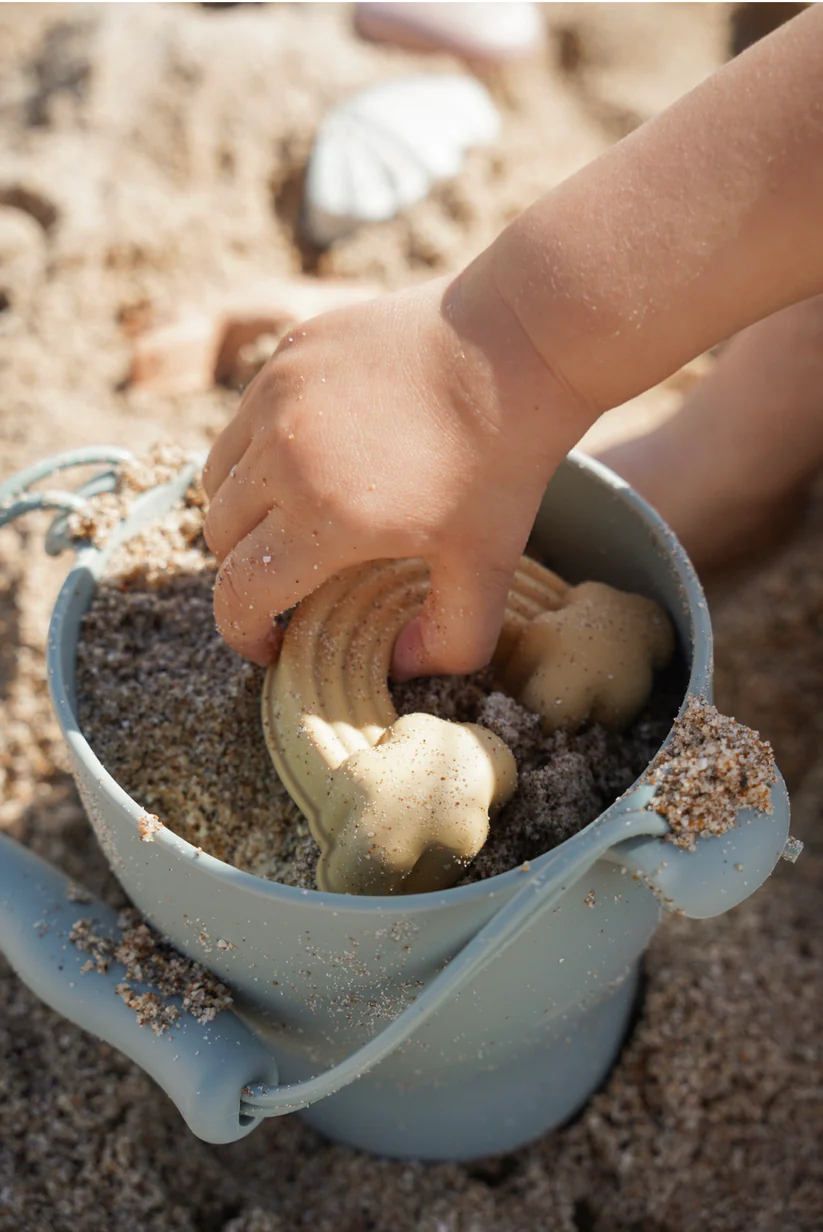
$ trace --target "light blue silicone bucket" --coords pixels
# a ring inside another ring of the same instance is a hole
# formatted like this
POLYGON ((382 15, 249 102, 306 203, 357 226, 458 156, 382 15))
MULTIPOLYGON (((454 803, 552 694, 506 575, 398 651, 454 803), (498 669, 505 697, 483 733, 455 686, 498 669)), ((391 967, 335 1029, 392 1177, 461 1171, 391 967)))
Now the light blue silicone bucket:
MULTIPOLYGON (((76 718, 75 659, 81 619, 114 546, 165 512, 189 484, 189 472, 139 498, 104 550, 82 545, 55 606, 48 639, 48 671, 52 698, 85 808, 112 868, 134 903, 183 953, 207 965, 234 992, 234 1006, 205 1027, 184 1014, 173 1030, 159 1037, 143 1027, 113 991, 125 972, 115 964, 107 975, 79 973, 86 956, 67 941, 71 925, 82 915, 115 932, 115 913, 98 901, 81 906, 68 895, 65 877, 11 839, 0 837, 0 945, 21 977, 46 1003, 131 1056, 158 1080, 198 1136, 215 1144, 240 1139, 266 1117, 295 1111, 329 1137, 387 1156, 461 1160, 512 1149, 570 1118, 605 1077, 621 1046, 635 1001, 641 957, 665 908, 707 918, 736 905, 763 883, 787 845, 789 805, 782 779, 772 789, 773 814, 744 813, 725 837, 699 839, 695 853, 671 845, 649 787, 635 787, 584 830, 524 869, 444 892, 391 898, 355 897, 295 889, 254 877, 197 850, 165 829, 141 843, 138 822, 144 811, 108 774, 80 732, 76 718)), ((689 670, 688 693, 711 698, 712 644, 709 618, 700 585, 680 545, 652 510, 614 474, 580 454, 564 461, 547 489, 532 537, 543 559, 572 582, 593 578, 651 596, 671 612, 689 670)), ((124 451, 97 449, 51 458, 0 487, 0 524, 43 504, 64 511, 113 483, 110 470, 77 493, 30 493, 30 485, 74 464, 119 462, 124 451)), ((59 516, 45 543, 53 555, 70 545, 59 516)))

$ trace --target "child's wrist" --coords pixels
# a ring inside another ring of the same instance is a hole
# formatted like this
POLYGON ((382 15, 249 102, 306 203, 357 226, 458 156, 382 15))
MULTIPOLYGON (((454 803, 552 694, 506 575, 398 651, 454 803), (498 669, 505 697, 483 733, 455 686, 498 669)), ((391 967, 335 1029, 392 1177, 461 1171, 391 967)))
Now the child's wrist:
POLYGON ((447 286, 443 299, 443 312, 458 336, 470 346, 476 358, 487 369, 486 382, 491 394, 489 415, 499 415, 498 427, 507 433, 525 431, 535 447, 544 446, 549 464, 553 468, 577 442, 599 416, 600 410, 570 383, 560 368, 547 361, 504 296, 494 272, 495 251, 494 244, 447 286))

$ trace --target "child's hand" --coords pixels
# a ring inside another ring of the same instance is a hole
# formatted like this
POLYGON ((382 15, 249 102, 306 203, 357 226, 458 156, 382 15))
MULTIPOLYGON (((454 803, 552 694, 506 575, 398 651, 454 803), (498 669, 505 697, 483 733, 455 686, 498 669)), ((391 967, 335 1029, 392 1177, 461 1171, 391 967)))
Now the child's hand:
POLYGON ((247 390, 237 415, 213 447, 203 479, 211 502, 205 534, 221 565, 215 591, 215 616, 222 635, 243 655, 261 664, 272 662, 280 646, 274 619, 339 570, 378 558, 422 557, 431 569, 431 592, 423 613, 397 640, 393 668, 396 676, 470 672, 489 661, 499 633, 507 591, 547 481, 555 466, 585 429, 574 398, 553 379, 494 290, 468 293, 464 280, 449 287, 442 281, 325 315, 296 328, 247 390))

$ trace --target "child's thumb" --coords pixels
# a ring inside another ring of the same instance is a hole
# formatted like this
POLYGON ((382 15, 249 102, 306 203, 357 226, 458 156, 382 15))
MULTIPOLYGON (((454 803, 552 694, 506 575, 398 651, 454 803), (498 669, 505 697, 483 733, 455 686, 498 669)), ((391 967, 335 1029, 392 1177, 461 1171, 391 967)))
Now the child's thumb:
POLYGON ((451 558, 430 562, 430 591, 420 615, 403 630, 395 643, 392 662, 392 678, 401 681, 424 675, 466 674, 485 666, 492 657, 501 629, 507 596, 517 562, 496 568, 485 560, 478 564, 464 557, 460 559, 451 558))

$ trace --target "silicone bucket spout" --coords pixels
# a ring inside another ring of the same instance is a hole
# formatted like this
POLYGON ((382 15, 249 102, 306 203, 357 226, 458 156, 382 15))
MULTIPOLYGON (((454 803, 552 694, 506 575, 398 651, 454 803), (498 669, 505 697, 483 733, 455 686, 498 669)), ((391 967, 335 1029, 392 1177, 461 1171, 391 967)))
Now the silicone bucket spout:
MULTIPOLYGON (((697 919, 714 917, 738 905, 758 889, 772 872, 780 858, 796 859, 795 847, 789 845, 790 804, 785 782, 779 774, 771 790, 771 813, 742 809, 737 812, 735 825, 723 835, 698 839, 692 851, 669 842, 647 837, 632 838, 613 847, 605 857, 643 880, 653 888, 666 908, 697 919)), ((646 809, 653 805, 654 789, 642 785, 625 798, 633 809, 646 809)))
MULTIPOLYGON (((211 1023, 201 1024, 182 1010, 180 998, 167 999, 181 1011, 177 1022, 160 1036, 147 1025, 140 1026, 136 1015, 114 991, 125 977, 125 967, 114 962, 106 973, 81 970, 89 957, 68 939, 75 921, 87 918, 98 933, 114 937, 120 933, 115 910, 84 892, 79 902, 66 876, 9 837, 0 834, 0 946, 17 974, 41 999, 71 1021, 118 1048, 149 1073, 174 1102, 191 1130, 207 1143, 227 1143, 247 1136, 258 1120, 240 1109, 240 1091, 261 1082, 277 1084, 278 1073, 275 1061, 252 1032, 230 1011, 222 1010, 211 1023)), ((135 993, 151 991, 131 980, 135 993)))

